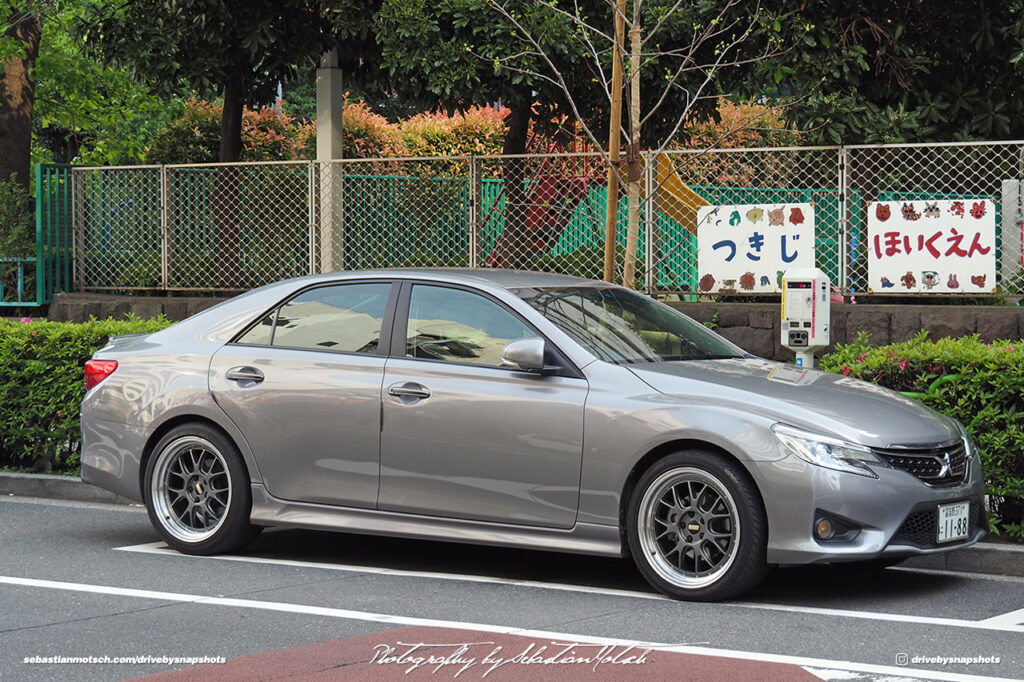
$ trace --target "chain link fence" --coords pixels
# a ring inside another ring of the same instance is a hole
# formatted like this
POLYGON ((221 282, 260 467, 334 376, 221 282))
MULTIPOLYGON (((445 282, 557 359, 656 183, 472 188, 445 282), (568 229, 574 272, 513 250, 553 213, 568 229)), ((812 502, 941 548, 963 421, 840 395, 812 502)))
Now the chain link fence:
MULTIPOLYGON (((83 290, 242 290, 287 277, 326 271, 391 267, 492 267, 529 269, 599 278, 603 275, 608 163, 598 154, 553 155, 446 157, 74 169, 73 205, 77 288, 83 290)), ((617 247, 618 275, 621 279, 628 249, 635 257, 635 285, 650 292, 707 292, 706 274, 700 271, 698 221, 718 209, 774 225, 778 206, 797 206, 813 211, 813 261, 844 294, 870 291, 868 213, 876 202, 903 203, 989 198, 995 207, 996 283, 985 292, 1024 294, 1022 259, 1024 142, 679 151, 643 155, 633 217, 625 183, 618 204, 617 247)), ((761 274, 761 284, 773 284, 775 270, 761 274)))

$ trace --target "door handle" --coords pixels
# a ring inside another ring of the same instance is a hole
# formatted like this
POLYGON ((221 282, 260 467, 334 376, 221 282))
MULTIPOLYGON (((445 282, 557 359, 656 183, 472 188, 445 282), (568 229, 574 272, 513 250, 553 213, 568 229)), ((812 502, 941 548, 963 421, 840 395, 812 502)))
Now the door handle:
POLYGON ((391 396, 402 398, 408 398, 425 399, 430 397, 431 393, 427 388, 419 384, 410 382, 403 384, 396 384, 389 387, 387 392, 391 396))
POLYGON ((227 379, 240 382, 247 381, 258 383, 263 381, 265 377, 263 373, 257 369, 252 367, 244 366, 242 367, 235 367, 227 371, 226 376, 227 379))

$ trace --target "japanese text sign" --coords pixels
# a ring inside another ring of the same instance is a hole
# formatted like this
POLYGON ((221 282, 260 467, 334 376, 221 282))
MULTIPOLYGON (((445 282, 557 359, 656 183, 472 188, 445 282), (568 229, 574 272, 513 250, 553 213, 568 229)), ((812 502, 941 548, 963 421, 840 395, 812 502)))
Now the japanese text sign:
POLYGON ((791 268, 815 266, 815 220, 813 203, 792 203, 788 204, 755 204, 700 207, 697 214, 698 267, 700 275, 698 286, 700 292, 780 292, 782 273, 791 268))
POLYGON ((948 200, 871 202, 868 206, 868 289, 877 292, 921 292, 944 293, 987 292, 995 290, 995 203, 990 199, 978 198, 948 200))

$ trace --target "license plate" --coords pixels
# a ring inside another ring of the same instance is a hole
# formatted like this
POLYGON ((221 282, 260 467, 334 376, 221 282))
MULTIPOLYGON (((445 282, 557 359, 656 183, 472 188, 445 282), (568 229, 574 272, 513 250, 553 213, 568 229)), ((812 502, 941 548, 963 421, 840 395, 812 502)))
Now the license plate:
POLYGON ((965 539, 969 537, 969 502, 953 503, 938 506, 938 527, 937 542, 942 543, 965 539))

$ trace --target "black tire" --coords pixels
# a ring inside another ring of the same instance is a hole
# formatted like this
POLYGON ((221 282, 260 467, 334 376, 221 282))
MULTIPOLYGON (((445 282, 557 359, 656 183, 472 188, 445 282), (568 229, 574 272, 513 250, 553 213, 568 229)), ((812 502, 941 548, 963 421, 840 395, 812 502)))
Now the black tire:
POLYGON ((711 451, 686 450, 668 456, 658 461, 640 477, 630 499, 627 516, 627 535, 630 551, 639 570, 653 587, 674 598, 692 601, 715 601, 735 597, 755 587, 766 574, 767 525, 760 497, 754 484, 741 466, 711 451))
POLYGON ((250 482, 246 467, 234 443, 217 430, 203 424, 195 423, 177 426, 162 437, 155 447, 146 467, 144 494, 147 510, 152 524, 170 546, 184 554, 211 555, 235 551, 249 544, 258 536, 262 528, 249 523, 252 502, 250 482))

